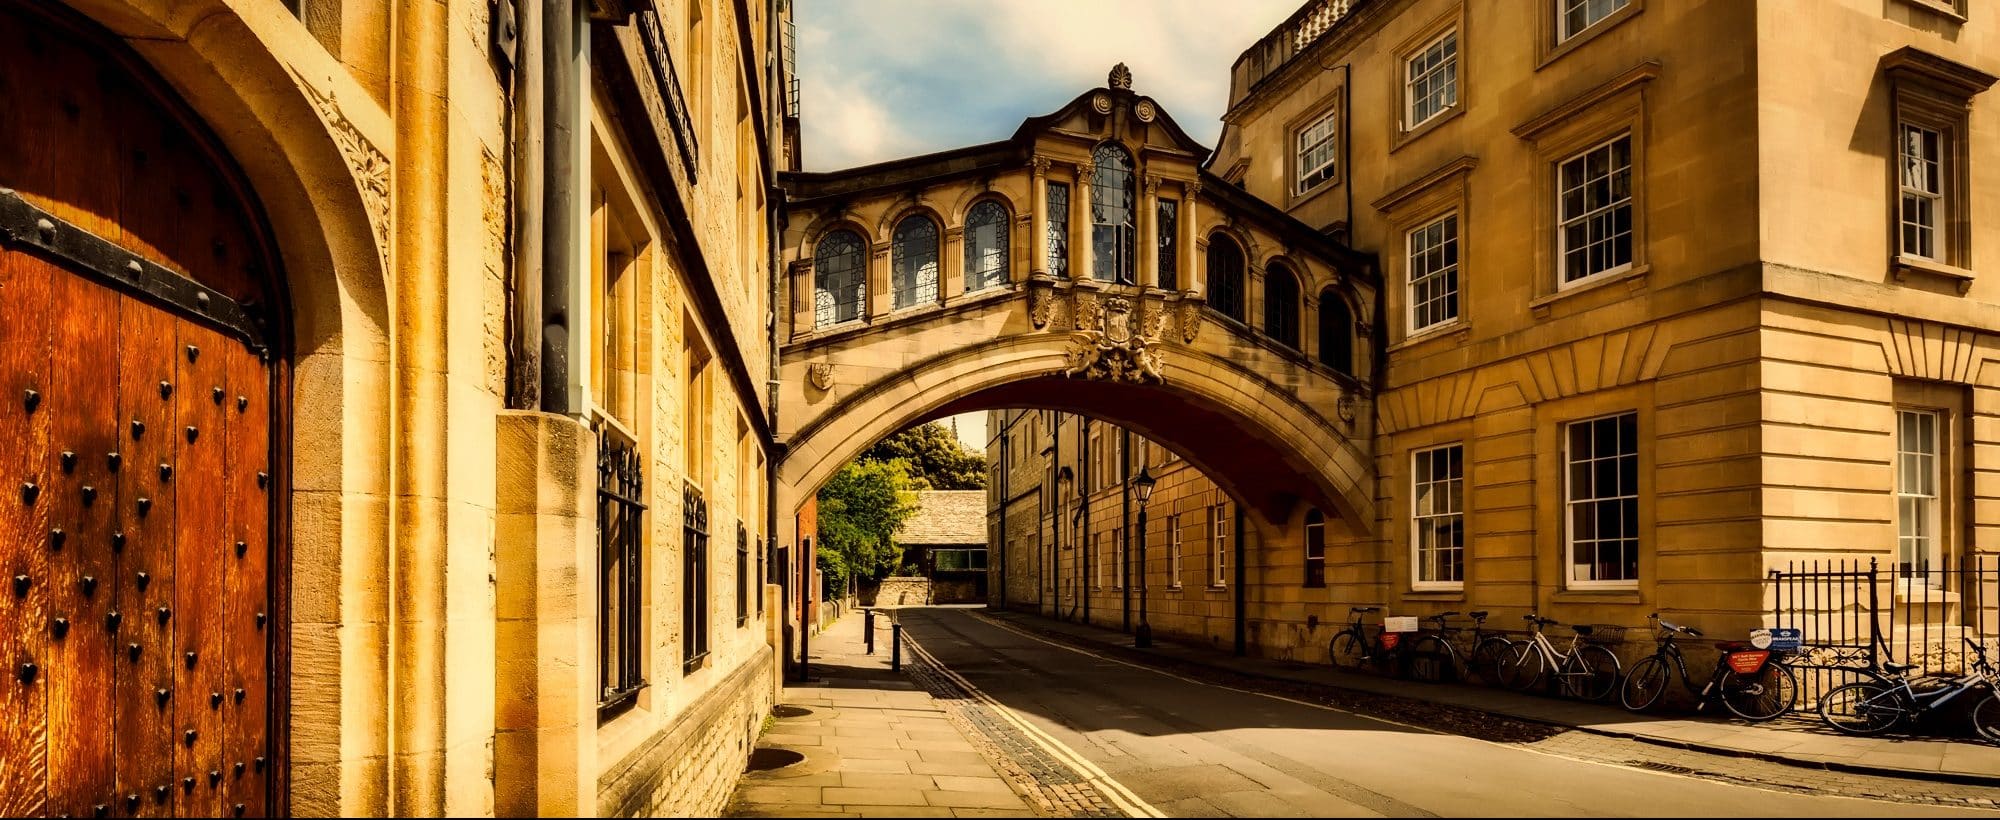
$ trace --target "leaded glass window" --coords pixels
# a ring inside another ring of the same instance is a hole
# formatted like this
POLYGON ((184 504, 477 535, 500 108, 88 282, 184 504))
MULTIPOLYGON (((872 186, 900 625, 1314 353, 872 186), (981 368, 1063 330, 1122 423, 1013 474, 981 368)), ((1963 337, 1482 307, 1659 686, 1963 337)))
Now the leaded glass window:
POLYGON ((1268 267, 1265 278, 1264 320, 1266 333, 1275 341, 1288 347, 1297 348, 1299 344, 1300 310, 1300 288, 1297 278, 1286 266, 1274 264, 1268 267))
POLYGON ((1158 201, 1157 231, 1158 235, 1158 287, 1170 290, 1178 288, 1178 200, 1162 199, 1158 201))
POLYGON ((841 230, 829 234, 818 243, 813 256, 815 325, 825 327, 861 318, 865 300, 867 247, 861 237, 853 231, 841 230))
POLYGON ((1069 187, 1067 183, 1050 181, 1046 183, 1047 213, 1048 222, 1045 229, 1047 234, 1048 256, 1046 263, 1049 273, 1058 279, 1068 276, 1068 231, 1070 206, 1069 187))
POLYGON ((1222 314, 1238 321, 1244 321, 1244 258, 1242 252, 1233 240, 1219 234, 1211 238, 1207 252, 1208 297, 1210 306, 1222 314))
POLYGON ((939 263, 938 229, 935 222, 924 216, 912 216, 900 221, 895 230, 891 247, 893 307, 897 309, 938 301, 939 263))
POLYGON ((1134 281, 1133 270, 1136 251, 1134 172, 1129 153, 1117 143, 1104 143, 1095 150, 1091 193, 1092 247, 1093 279, 1130 284, 1134 281))
POLYGON ((995 200, 986 200, 975 205, 968 213, 965 228, 965 261, 966 292, 971 292, 1006 283, 1008 279, 1008 215, 1005 207, 995 200))

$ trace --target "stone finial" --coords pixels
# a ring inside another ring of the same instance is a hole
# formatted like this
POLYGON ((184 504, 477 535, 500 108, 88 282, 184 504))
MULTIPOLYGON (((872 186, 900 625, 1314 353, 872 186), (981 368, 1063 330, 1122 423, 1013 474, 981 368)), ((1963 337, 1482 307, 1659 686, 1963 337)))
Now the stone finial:
POLYGON ((1108 78, 1108 87, 1115 89, 1131 90, 1132 86, 1132 74, 1126 64, 1120 62, 1111 69, 1108 78))

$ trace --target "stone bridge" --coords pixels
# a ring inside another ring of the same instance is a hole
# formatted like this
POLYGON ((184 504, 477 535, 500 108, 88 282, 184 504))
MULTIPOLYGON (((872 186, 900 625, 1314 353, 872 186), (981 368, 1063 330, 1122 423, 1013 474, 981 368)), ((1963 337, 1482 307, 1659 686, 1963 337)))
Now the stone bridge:
POLYGON ((780 510, 795 509, 844 464, 884 436, 933 417, 1003 407, 1034 407, 1081 413, 1124 426, 1174 449, 1232 494, 1260 525, 1282 526, 1304 505, 1317 506, 1361 534, 1372 520, 1370 390, 1377 288, 1372 262, 1202 169, 1208 150, 1190 140, 1154 102, 1122 86, 1115 71, 1111 85, 1085 93, 1056 113, 1026 121, 1010 140, 839 172, 789 175, 784 252, 788 268, 780 314, 780 510))

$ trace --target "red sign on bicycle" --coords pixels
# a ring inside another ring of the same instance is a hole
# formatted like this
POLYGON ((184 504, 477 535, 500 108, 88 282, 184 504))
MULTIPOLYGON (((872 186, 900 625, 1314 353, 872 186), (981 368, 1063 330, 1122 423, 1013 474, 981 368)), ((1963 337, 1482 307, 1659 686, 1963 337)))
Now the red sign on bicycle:
POLYGON ((1397 647, 1401 637, 1401 633, 1391 632, 1385 632, 1380 637, 1381 644, 1384 649, 1393 649, 1397 647))

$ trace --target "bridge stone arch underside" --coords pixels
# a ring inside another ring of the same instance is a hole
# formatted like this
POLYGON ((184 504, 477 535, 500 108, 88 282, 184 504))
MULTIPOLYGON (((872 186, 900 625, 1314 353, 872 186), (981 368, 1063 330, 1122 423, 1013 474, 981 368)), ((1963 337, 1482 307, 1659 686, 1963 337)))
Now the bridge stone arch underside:
POLYGON ((1171 448, 1212 478, 1266 527, 1281 528, 1303 504, 1321 508, 1361 535, 1373 521, 1370 455, 1365 450, 1371 413, 1361 386, 1210 312, 1194 297, 1137 288, 1041 283, 1016 285, 1002 297, 786 345, 780 357, 788 404, 781 415, 786 451, 778 469, 782 491, 793 507, 802 502, 842 466, 881 438, 924 420, 964 412, 1007 407, 1054 409, 1114 422, 1171 448), (1029 316, 1031 300, 1042 320, 1029 316))

